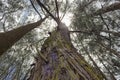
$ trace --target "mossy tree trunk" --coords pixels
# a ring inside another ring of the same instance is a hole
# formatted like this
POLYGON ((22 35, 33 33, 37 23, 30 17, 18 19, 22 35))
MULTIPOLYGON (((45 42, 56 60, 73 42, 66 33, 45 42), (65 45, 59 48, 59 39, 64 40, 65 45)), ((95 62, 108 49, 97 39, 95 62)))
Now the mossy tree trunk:
POLYGON ((47 38, 43 45, 40 53, 38 54, 40 54, 37 59, 34 67, 31 71, 30 76, 28 80, 103 80, 103 76, 98 72, 95 71, 84 59, 79 53, 77 53, 76 49, 75 49, 70 41, 66 41, 59 31, 53 31, 48 39, 47 38))

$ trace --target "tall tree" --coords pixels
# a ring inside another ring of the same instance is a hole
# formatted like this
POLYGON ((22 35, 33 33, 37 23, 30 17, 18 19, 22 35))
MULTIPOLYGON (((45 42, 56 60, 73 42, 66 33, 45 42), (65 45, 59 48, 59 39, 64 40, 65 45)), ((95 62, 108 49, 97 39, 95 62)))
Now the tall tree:
MULTIPOLYGON (((33 8, 38 14, 41 18, 45 13, 49 14, 52 19, 57 23, 56 29, 53 32, 49 32, 48 31, 49 35, 42 45, 42 48, 40 49, 41 46, 39 44, 41 40, 35 43, 34 44, 32 40, 30 45, 28 43, 27 47, 22 45, 21 46, 17 46, 18 50, 14 51, 13 49, 11 54, 4 58, 1 58, 0 72, 0 76, 2 80, 6 79, 15 80, 15 79, 20 80, 110 80, 109 78, 116 80, 115 75, 115 70, 119 69, 118 65, 119 63, 119 54, 115 49, 113 45, 115 45, 114 39, 115 40, 117 40, 119 36, 119 32, 113 31, 112 32, 113 28, 111 28, 111 25, 117 25, 117 27, 116 26, 112 26, 117 28, 119 24, 115 23, 107 15, 107 19, 103 14, 108 12, 112 10, 118 10, 118 6, 114 8, 112 3, 112 7, 109 6, 101 9, 100 10, 101 13, 98 14, 99 10, 98 10, 96 15, 91 15, 90 11, 94 10, 94 3, 98 1, 94 0, 74 0, 78 2, 73 6, 77 6, 77 9, 73 11, 74 13, 73 25, 72 30, 75 30, 73 31, 69 31, 69 30, 65 24, 61 22, 61 20, 65 14, 62 15, 62 17, 60 16, 62 12, 60 10, 64 11, 66 12, 70 7, 65 6, 65 8, 64 9, 61 3, 65 1, 63 0, 30 0, 31 4, 33 8), (29 67, 28 64, 32 63, 32 59, 29 59, 31 55, 31 52, 34 57, 34 62, 29 67), (76 49, 73 45, 72 40, 75 44, 78 41, 76 49), (75 36, 70 37, 70 36, 73 32, 76 33, 75 36), (109 35, 105 36, 107 35, 101 35, 101 33, 105 33, 109 35), (15 55, 11 56, 11 55, 16 53, 17 52, 17 56, 15 55), (88 57, 86 62, 84 57, 88 57), (38 53, 35 56, 34 53, 38 53), (102 67, 102 69, 100 65, 104 65, 102 67), (25 65, 27 65, 27 70, 25 65), (62 8, 59 7, 61 6, 62 8), (79 51, 76 50, 78 49, 79 51), (6 75, 3 74, 8 74, 6 75)), ((34 23, 33 23, 2 33, 0 33, 0 43, 1 55, 9 48, 21 38, 28 32, 40 25, 46 18, 46 17, 34 23)), ((67 0, 66 2, 66 6, 68 4, 67 0)), ((30 39, 28 36, 28 40, 30 39)))
MULTIPOLYGON (((78 54, 76 50, 72 44, 70 38, 69 29, 68 31, 67 26, 60 21, 59 15, 56 17, 50 13, 46 7, 38 0, 37 1, 39 4, 41 6, 49 13, 52 18, 56 21, 58 25, 56 30, 50 33, 50 37, 46 39, 46 40, 43 45, 41 49, 41 51, 39 51, 39 54, 36 58, 36 63, 34 65, 33 69, 31 70, 31 74, 28 80, 100 80, 104 79, 104 76, 103 76, 88 64, 80 54, 78 54)), ((57 15, 59 11, 58 10, 57 0, 55 0, 57 11, 57 15)))

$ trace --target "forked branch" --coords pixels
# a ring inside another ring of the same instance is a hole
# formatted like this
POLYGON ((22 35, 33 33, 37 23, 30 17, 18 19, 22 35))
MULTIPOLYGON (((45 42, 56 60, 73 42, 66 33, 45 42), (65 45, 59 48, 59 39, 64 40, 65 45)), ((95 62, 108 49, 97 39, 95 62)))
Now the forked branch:
POLYGON ((38 0, 36 0, 40 7, 44 7, 42 8, 46 10, 45 11, 56 21, 56 19, 46 7, 47 6, 43 6, 45 5, 38 0))

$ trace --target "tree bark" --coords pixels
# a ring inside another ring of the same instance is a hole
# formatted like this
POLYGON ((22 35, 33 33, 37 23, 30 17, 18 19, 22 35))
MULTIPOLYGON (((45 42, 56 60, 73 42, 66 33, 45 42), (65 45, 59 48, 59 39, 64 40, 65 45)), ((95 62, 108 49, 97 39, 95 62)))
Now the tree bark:
POLYGON ((44 43, 38 56, 37 57, 36 62, 32 70, 31 71, 30 75, 28 80, 102 80, 105 78, 102 75, 95 71, 95 69, 88 64, 85 60, 76 50, 70 41, 66 41, 68 40, 63 38, 65 38, 63 34, 62 34, 60 30, 56 30, 51 33, 50 37, 48 37, 44 43))
POLYGON ((41 25, 41 24, 47 17, 44 18, 34 23, 29 24, 24 26, 22 26, 16 29, 14 29, 10 31, 4 33, 0 33, 0 57, 3 53, 4 55, 4 51, 5 52, 15 43, 19 40, 27 33, 38 26, 41 25))

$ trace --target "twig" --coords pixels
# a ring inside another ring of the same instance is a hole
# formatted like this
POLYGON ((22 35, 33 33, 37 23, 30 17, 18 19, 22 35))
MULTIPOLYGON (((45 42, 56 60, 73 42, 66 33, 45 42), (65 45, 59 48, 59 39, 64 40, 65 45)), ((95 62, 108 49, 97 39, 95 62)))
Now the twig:
POLYGON ((6 20, 5 18, 3 25, 3 31, 6 32, 5 24, 6 20))
POLYGON ((68 31, 71 33, 81 33, 92 34, 92 32, 88 31, 84 31, 78 30, 80 31, 68 31))
MULTIPOLYGON (((100 16, 103 22, 106 26, 106 27, 108 30, 109 31, 110 30, 109 27, 102 16, 101 14, 100 16)), ((111 40, 111 36, 109 32, 110 43, 110 47, 111 49, 111 44, 112 44, 111 40)))
POLYGON ((34 5, 32 1, 33 0, 30 0, 32 6, 37 13, 40 17, 41 18, 42 18, 41 14, 40 14, 34 5))
POLYGON ((57 0, 55 0, 56 9, 57 15, 58 20, 59 18, 59 9, 57 0))
POLYGON ((67 7, 67 5, 68 1, 66 0, 66 5, 64 11, 65 11, 61 18, 60 19, 62 20, 67 12, 68 5, 67 7))
POLYGON ((18 10, 13 10, 15 11, 10 11, 3 14, 3 15, 0 19, 0 21, 4 18, 6 14, 9 14, 18 10))
POLYGON ((57 22, 56 18, 54 17, 44 5, 45 4, 43 4, 38 0, 36 0, 40 7, 42 7, 46 10, 47 14, 48 12, 50 16, 57 22))

